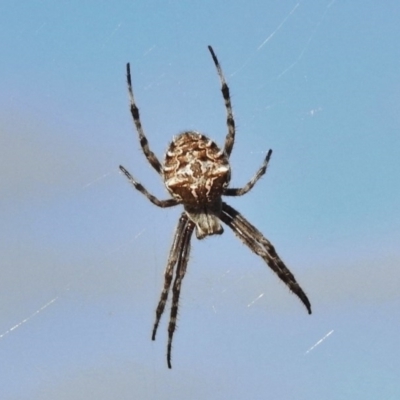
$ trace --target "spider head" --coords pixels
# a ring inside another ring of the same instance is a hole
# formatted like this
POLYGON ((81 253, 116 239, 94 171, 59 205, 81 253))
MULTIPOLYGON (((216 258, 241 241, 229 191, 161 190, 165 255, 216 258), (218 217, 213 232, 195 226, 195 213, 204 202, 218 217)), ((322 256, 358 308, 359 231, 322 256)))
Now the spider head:
POLYGON ((221 211, 221 201, 219 201, 214 203, 201 206, 191 206, 185 205, 185 210, 189 218, 195 223, 196 229, 196 235, 197 239, 202 239, 210 235, 219 234, 223 234, 223 228, 220 222, 219 215, 221 211))

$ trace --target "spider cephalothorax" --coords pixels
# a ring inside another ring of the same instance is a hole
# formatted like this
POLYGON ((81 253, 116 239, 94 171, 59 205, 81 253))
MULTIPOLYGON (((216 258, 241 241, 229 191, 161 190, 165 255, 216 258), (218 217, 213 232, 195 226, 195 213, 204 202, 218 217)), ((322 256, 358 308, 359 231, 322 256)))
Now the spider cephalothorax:
POLYGON ((212 140, 197 132, 185 132, 174 138, 167 151, 163 168, 165 185, 172 196, 182 203, 189 217, 196 224, 196 235, 198 239, 214 234, 221 234, 223 229, 219 221, 219 216, 221 212, 222 202, 221 197, 230 180, 230 169, 228 157, 212 140))
POLYGON ((151 339, 155 340, 158 325, 166 304, 175 271, 175 277, 172 290, 172 300, 170 320, 168 328, 168 338, 167 357, 168 367, 171 368, 171 358, 172 340, 176 325, 181 284, 186 272, 190 250, 190 240, 195 228, 198 240, 212 234, 221 234, 223 230, 220 221, 230 227, 239 239, 264 260, 293 293, 297 295, 311 315, 311 305, 306 295, 297 282, 295 278, 279 257, 271 243, 237 211, 222 200, 222 196, 241 196, 250 191, 258 180, 265 174, 272 151, 269 150, 263 163, 253 178, 243 188, 229 188, 230 176, 229 158, 234 144, 235 134, 235 126, 228 87, 216 56, 211 46, 208 47, 215 65, 221 82, 221 91, 225 102, 228 131, 223 149, 219 149, 213 141, 198 132, 188 131, 177 136, 171 143, 166 153, 164 166, 150 149, 142 127, 138 110, 134 98, 129 63, 127 67, 128 91, 130 99, 130 109, 136 127, 143 152, 148 161, 162 178, 172 198, 164 200, 160 200, 151 194, 121 165, 120 168, 135 188, 147 197, 153 204, 163 208, 175 206, 180 204, 184 206, 184 211, 180 217, 166 267, 164 286, 156 311, 156 316, 151 339))

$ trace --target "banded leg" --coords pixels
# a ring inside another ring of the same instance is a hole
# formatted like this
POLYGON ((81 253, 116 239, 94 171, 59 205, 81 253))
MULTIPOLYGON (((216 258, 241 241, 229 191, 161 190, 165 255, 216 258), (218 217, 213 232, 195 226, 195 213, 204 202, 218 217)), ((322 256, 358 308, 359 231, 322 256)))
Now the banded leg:
POLYGON ((306 295, 303 291, 293 275, 279 257, 271 243, 252 225, 238 212, 236 210, 225 203, 222 203, 222 212, 220 216, 221 220, 229 226, 244 244, 245 244, 256 254, 263 258, 268 265, 289 288, 294 294, 296 294, 303 303, 307 309, 309 314, 311 314, 311 305, 306 295))
POLYGON ((119 166, 120 169, 125 175, 135 188, 148 198, 149 202, 150 201, 155 205, 159 207, 164 208, 175 206, 181 203, 178 200, 174 198, 164 200, 160 200, 153 195, 148 192, 140 183, 135 180, 132 176, 123 166, 119 166))
POLYGON ((128 90, 130 101, 130 109, 139 137, 140 144, 142 148, 144 154, 147 159, 154 169, 162 176, 162 166, 160 162, 154 153, 150 150, 149 146, 148 141, 145 135, 142 127, 138 108, 135 103, 133 91, 132 86, 130 69, 130 65, 128 62, 127 67, 127 76, 128 90))
POLYGON ((234 143, 235 137, 235 121, 234 121, 232 108, 229 90, 229 88, 224 77, 221 67, 212 47, 208 46, 210 52, 217 70, 220 79, 221 85, 221 91, 224 99, 227 115, 227 122, 228 132, 225 141, 224 149, 228 157, 229 157, 232 151, 234 143))
POLYGON ((156 334, 160 319, 164 311, 170 288, 172 280, 173 274, 173 270, 176 263, 181 254, 182 248, 182 242, 184 237, 184 233, 187 227, 188 223, 188 218, 186 213, 182 213, 177 227, 174 235, 174 239, 171 248, 166 269, 164 275, 165 279, 164 281, 164 285, 158 305, 156 311, 156 318, 153 329, 152 334, 152 340, 154 341, 156 337, 156 334))
POLYGON ((245 194, 251 190, 254 186, 255 184, 266 172, 270 158, 272 154, 271 148, 268 152, 266 157, 261 167, 257 172, 253 178, 242 188, 228 188, 223 191, 223 195, 230 196, 240 196, 245 194))
POLYGON ((190 248, 190 242, 191 238, 195 225, 192 221, 189 220, 186 225, 182 241, 181 242, 179 251, 180 251, 175 274, 175 278, 172 291, 173 293, 170 320, 168 328, 168 335, 167 358, 168 368, 172 369, 171 361, 172 343, 174 332, 176 328, 176 321, 178 312, 179 300, 181 288, 181 284, 186 272, 186 270, 189 258, 190 248))

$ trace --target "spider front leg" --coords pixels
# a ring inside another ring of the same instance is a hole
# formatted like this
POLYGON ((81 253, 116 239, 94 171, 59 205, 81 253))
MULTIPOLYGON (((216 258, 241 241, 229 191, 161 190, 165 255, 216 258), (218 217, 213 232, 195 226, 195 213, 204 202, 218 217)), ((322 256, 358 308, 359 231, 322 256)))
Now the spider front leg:
POLYGON ((172 291, 173 291, 172 304, 171 309, 170 320, 168 328, 168 335, 167 358, 168 368, 172 368, 171 362, 172 344, 173 337, 176 326, 176 320, 178 312, 180 292, 181 290, 181 284, 186 272, 190 251, 190 242, 191 238, 195 225, 192 221, 188 220, 185 230, 183 234, 183 238, 180 247, 180 252, 177 264, 174 283, 172 291))
POLYGON ((180 204, 179 200, 173 198, 164 200, 160 200, 153 195, 148 192, 140 183, 135 180, 132 176, 123 166, 119 166, 120 169, 125 175, 135 188, 148 198, 153 204, 159 207, 164 208, 175 206, 179 204, 180 204))
POLYGON ((229 157, 232 151, 234 143, 235 137, 235 121, 234 121, 229 89, 222 71, 221 67, 212 47, 208 46, 210 52, 217 70, 220 79, 221 85, 221 91, 223 95, 226 110, 227 114, 227 121, 228 133, 225 140, 225 144, 224 149, 228 157, 229 157))
POLYGON ((184 211, 181 216, 177 227, 174 236, 173 244, 172 244, 167 264, 164 275, 164 285, 158 305, 156 311, 156 319, 153 327, 152 336, 152 340, 154 341, 156 337, 157 329, 162 315, 164 311, 170 288, 172 280, 174 267, 180 256, 182 249, 182 242, 184 238, 184 233, 186 228, 188 224, 188 217, 184 211))
POLYGON ((222 212, 220 216, 221 220, 229 226, 240 239, 245 244, 256 254, 263 258, 267 264, 289 288, 294 294, 296 294, 303 303, 307 309, 309 314, 311 314, 311 305, 308 298, 296 280, 294 276, 286 266, 277 254, 273 245, 252 225, 237 211, 225 203, 222 203, 222 212))
POLYGON ((139 111, 138 107, 136 105, 133 92, 131 78, 130 68, 130 64, 128 62, 127 67, 127 76, 128 90, 130 101, 130 109, 139 137, 140 144, 142 148, 144 154, 147 159, 154 169, 162 176, 162 166, 160 162, 154 153, 150 150, 149 146, 148 141, 144 133, 141 123, 139 111))
POLYGON ((242 188, 228 188, 224 189, 223 194, 223 195, 230 196, 240 196, 245 194, 251 190, 254 186, 255 184, 266 172, 270 158, 272 154, 271 148, 268 152, 263 164, 252 179, 242 188))

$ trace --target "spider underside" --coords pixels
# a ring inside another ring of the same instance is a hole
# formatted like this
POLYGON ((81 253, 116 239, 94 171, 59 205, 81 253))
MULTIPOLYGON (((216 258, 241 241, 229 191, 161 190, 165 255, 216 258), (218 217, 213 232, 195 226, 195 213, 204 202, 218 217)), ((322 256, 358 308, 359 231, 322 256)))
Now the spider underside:
POLYGON ((228 87, 217 58, 211 46, 208 46, 219 76, 227 115, 227 133, 223 149, 219 149, 215 142, 200 133, 193 131, 185 131, 173 139, 166 153, 163 165, 151 150, 142 127, 132 88, 130 67, 127 63, 127 77, 130 109, 144 155, 150 164, 162 178, 171 198, 164 200, 160 200, 151 194, 122 166, 119 167, 135 188, 143 194, 155 205, 162 208, 171 207, 181 204, 185 208, 178 221, 164 276, 164 285, 156 311, 156 318, 152 333, 152 340, 155 340, 157 330, 172 284, 172 301, 168 331, 167 362, 170 369, 172 342, 175 329, 182 281, 185 275, 190 252, 190 242, 194 229, 198 240, 210 235, 223 233, 221 221, 231 228, 239 239, 264 260, 293 293, 297 295, 311 315, 311 305, 306 295, 292 274, 279 257, 271 243, 237 211, 222 200, 222 196, 241 196, 250 191, 258 180, 265 174, 272 153, 270 149, 263 163, 252 179, 243 188, 228 188, 231 174, 229 159, 235 141, 235 126, 228 87))

